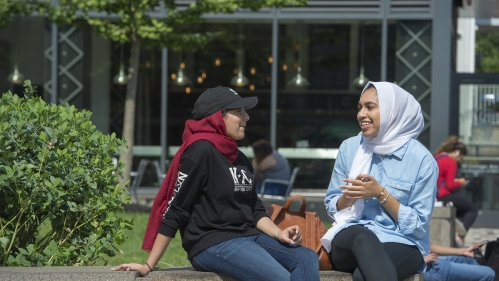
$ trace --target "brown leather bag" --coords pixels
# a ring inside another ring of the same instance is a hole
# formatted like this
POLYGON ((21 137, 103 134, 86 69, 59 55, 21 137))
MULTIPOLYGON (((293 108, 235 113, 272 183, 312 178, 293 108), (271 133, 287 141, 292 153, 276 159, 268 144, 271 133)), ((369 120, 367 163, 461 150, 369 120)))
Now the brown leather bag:
POLYGON ((283 206, 273 204, 268 208, 267 213, 271 219, 281 230, 294 225, 298 225, 303 237, 302 245, 313 250, 318 254, 320 270, 332 270, 332 265, 328 253, 319 241, 326 232, 326 228, 318 216, 316 212, 306 212, 306 199, 302 196, 298 195, 289 197, 283 206), (290 210, 291 202, 296 199, 302 200, 302 204, 299 211, 290 210))

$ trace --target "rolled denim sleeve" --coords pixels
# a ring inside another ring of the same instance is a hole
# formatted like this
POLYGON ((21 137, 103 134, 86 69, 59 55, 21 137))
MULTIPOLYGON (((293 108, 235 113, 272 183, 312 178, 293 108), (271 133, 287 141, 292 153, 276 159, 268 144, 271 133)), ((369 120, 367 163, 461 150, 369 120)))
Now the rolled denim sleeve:
POLYGON ((342 196, 341 189, 338 185, 344 184, 343 179, 347 177, 349 169, 347 169, 346 158, 345 156, 346 152, 346 144, 347 143, 343 142, 339 149, 338 153, 329 185, 326 194, 324 203, 325 203, 326 210, 329 216, 333 218, 334 214, 337 213, 337 203, 338 199, 342 196))
POLYGON ((408 201, 407 206, 400 204, 398 215, 398 223, 400 232, 405 235, 420 239, 424 237, 429 230, 430 220, 436 198, 436 186, 438 175, 438 166, 432 157, 426 157, 422 163, 421 168, 418 173, 414 188, 408 201))

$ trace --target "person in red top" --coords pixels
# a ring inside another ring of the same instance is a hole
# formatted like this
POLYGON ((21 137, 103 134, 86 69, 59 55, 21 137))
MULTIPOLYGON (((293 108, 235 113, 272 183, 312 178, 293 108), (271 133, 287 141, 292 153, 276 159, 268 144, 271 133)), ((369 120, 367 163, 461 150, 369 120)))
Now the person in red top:
MULTIPOLYGON (((462 224, 466 233, 474 222, 478 214, 478 207, 468 199, 461 195, 455 192, 462 187, 466 186, 469 182, 464 178, 456 178, 458 164, 466 154, 467 150, 465 145, 459 141, 458 137, 451 135, 446 141, 442 143, 435 153, 434 156, 438 164, 439 172, 437 183, 438 190, 437 193, 437 200, 445 203, 452 202, 456 209, 456 216, 462 224)), ((456 242, 462 245, 463 243, 464 235, 458 236, 456 238, 456 242)))

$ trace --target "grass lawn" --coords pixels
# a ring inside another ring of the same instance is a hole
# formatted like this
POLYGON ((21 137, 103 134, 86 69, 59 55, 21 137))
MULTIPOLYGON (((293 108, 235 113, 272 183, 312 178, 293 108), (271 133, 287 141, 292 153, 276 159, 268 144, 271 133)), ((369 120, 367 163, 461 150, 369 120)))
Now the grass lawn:
MULTIPOLYGON (((122 253, 118 253, 116 256, 107 258, 107 265, 110 266, 118 265, 124 263, 139 263, 144 264, 146 261, 149 254, 141 249, 142 242, 144 235, 147 223, 149 217, 149 213, 123 213, 121 216, 129 220, 133 218, 133 230, 127 230, 128 239, 121 248, 122 253)), ((160 268, 167 268, 173 266, 190 266, 190 263, 187 258, 187 254, 182 247, 179 232, 176 236, 172 241, 157 266, 160 268)), ((104 265, 102 262, 97 265, 104 265)))
MULTIPOLYGON (((129 220, 133 218, 133 230, 128 230, 127 232, 128 238, 121 248, 122 253, 118 253, 116 256, 107 258, 107 265, 110 266, 118 265, 124 263, 145 263, 149 254, 141 249, 142 242, 149 215, 148 213, 123 213, 121 216, 129 220)), ((176 237, 173 239, 158 265, 159 268, 166 268, 174 266, 190 266, 190 262, 188 261, 186 252, 183 249, 181 244, 180 233, 177 233, 176 237)), ((329 229, 331 226, 331 222, 324 222, 325 226, 329 229)), ((97 265, 104 265, 102 262, 97 265)))

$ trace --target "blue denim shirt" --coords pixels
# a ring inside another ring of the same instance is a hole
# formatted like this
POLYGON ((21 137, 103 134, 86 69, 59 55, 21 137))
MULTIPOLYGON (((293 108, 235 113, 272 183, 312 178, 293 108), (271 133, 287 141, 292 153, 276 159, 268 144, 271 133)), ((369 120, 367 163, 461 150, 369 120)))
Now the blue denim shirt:
MULTIPOLYGON (((375 177, 378 182, 395 198, 400 202, 397 223, 376 198, 363 199, 365 204, 361 219, 344 225, 338 232, 347 227, 358 224, 363 225, 375 233, 382 243, 393 242, 417 246, 423 256, 428 255, 430 246, 429 235, 430 220, 436 198, 436 186, 438 174, 438 167, 431 153, 421 144, 416 140, 412 139, 391 154, 382 157, 374 153, 369 174, 375 177)), ((338 211, 336 206, 342 190, 339 185, 347 184, 342 180, 348 177, 351 166, 362 139, 359 135, 344 141, 340 147, 329 186, 325 198, 325 203, 328 214, 331 218, 338 211)), ((425 267, 423 259, 420 271, 424 271, 425 267)))

